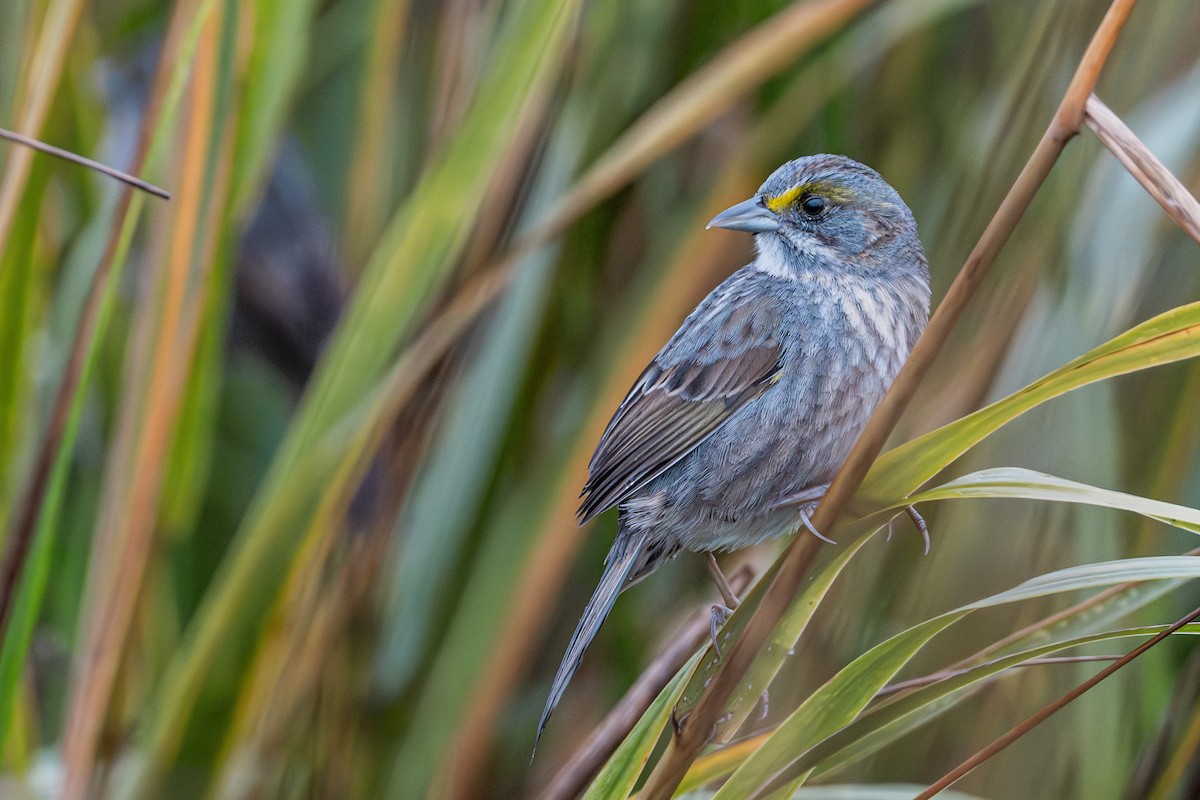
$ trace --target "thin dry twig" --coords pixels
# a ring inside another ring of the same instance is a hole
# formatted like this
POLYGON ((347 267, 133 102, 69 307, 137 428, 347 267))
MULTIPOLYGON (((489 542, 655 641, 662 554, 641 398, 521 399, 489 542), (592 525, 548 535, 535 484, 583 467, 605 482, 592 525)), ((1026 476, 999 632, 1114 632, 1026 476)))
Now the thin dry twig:
POLYGON ((1160 161, 1119 117, 1093 93, 1086 101, 1084 122, 1088 127, 1159 204, 1196 242, 1200 244, 1200 203, 1160 161))
POLYGON ((1191 612, 1121 658, 1048 705, 1026 720, 1012 728, 1003 735, 952 770, 921 793, 913 800, 928 800, 1004 749, 1027 732, 1114 673, 1200 616, 1200 607, 1191 612))
POLYGON ((138 177, 80 155, 41 141, 0 127, 0 139, 4 139, 85 167, 165 200, 170 200, 171 196, 167 191, 138 177))
MULTIPOLYGON (((696 650, 709 637, 711 615, 708 607, 697 611, 630 688, 619 703, 594 730, 538 796, 539 800, 570 800, 578 795, 624 739, 646 710, 696 650)), ((747 565, 730 578, 731 589, 739 594, 750 582, 753 572, 747 565)))
MULTIPOLYGON (((837 518, 855 492, 968 303, 1071 138, 1077 135, 1083 122, 1085 104, 1136 0, 1114 0, 1088 47, 1048 129, 976 245, 888 393, 872 417, 814 515, 813 522, 817 530, 834 531, 837 518)), ((649 800, 669 798, 707 742, 716 718, 794 597, 816 557, 817 549, 813 537, 799 537, 786 554, 776 577, 766 591, 759 606, 721 664, 689 718, 675 736, 650 777, 644 795, 649 800)))

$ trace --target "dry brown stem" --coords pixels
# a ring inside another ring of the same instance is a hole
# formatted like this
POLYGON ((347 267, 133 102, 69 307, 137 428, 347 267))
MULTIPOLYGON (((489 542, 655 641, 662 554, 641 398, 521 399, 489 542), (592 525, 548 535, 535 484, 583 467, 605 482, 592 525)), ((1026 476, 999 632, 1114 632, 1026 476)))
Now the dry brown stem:
POLYGON ((1148 650, 1200 616, 1200 607, 1176 622, 1050 704, 1044 707, 1031 717, 1014 727, 983 749, 979 751, 918 795, 914 800, 928 800, 951 785, 976 767, 1002 750, 1040 723, 1148 650))
POLYGON ((1084 122, 1088 127, 1159 204, 1196 242, 1200 244, 1200 203, 1154 155, 1123 121, 1095 95, 1091 94, 1086 101, 1084 122))
MULTIPOLYGON (((711 616, 708 607, 697 611, 630 688, 620 702, 592 732, 572 757, 567 761, 539 796, 539 800, 568 800, 579 795, 591 779, 624 739, 646 710, 696 650, 709 637, 711 616)), ((753 574, 751 569, 744 567, 729 579, 733 591, 738 594, 748 585, 753 574)))
POLYGON ((0 137, 7 140, 85 167, 125 183, 133 187, 166 200, 170 200, 170 193, 138 177, 77 154, 24 135, 0 127, 0 137))

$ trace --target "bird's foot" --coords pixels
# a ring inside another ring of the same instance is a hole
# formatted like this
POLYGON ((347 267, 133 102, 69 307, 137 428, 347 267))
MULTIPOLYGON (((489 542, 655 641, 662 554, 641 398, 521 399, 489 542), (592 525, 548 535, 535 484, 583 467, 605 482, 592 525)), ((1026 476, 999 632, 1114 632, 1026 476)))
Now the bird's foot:
POLYGON ((819 539, 830 544, 836 544, 836 542, 823 534, 815 527, 811 519, 812 514, 830 486, 825 484, 806 489, 800 492, 782 497, 771 504, 770 510, 774 511, 786 508, 798 508, 800 519, 802 526, 819 539))
POLYGON ((928 555, 930 548, 930 537, 927 523, 914 506, 909 506, 905 508, 905 512, 921 535, 924 543, 924 554, 928 555))
MULTIPOLYGON (((924 544, 924 554, 928 555, 930 548, 930 538, 926 521, 913 506, 908 506, 904 510, 922 537, 924 544)), ((894 517, 887 522, 887 535, 886 539, 890 542, 893 532, 893 523, 895 518, 894 517)))
POLYGON ((815 508, 816 503, 820 501, 830 486, 825 484, 806 489, 800 492, 779 498, 770 505, 769 510, 773 511, 785 508, 798 506, 815 508))
POLYGON ((810 515, 816 508, 817 503, 811 503, 801 507, 799 511, 800 518, 803 525, 807 530, 819 539, 830 544, 838 544, 834 540, 822 534, 813 524, 810 515))
POLYGON ((723 599, 724 604, 713 604, 710 622, 710 640, 719 661, 723 657, 718 639, 719 630, 741 602, 732 589, 716 561, 715 557, 712 552, 705 552, 705 559, 711 575, 723 599))
POLYGON ((723 658, 718 636, 721 628, 732 614, 734 609, 721 604, 715 604, 711 607, 710 628, 710 639, 718 660, 723 658))

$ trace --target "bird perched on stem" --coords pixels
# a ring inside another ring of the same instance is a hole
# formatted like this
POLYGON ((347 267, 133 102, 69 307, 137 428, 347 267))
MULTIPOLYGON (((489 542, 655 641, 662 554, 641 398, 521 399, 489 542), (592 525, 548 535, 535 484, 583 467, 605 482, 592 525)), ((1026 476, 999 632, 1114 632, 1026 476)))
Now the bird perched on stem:
POLYGON ((604 573, 578 624, 557 673, 538 728, 538 736, 619 593, 684 549, 704 552, 728 607, 737 604, 711 554, 743 547, 805 527, 818 535, 808 518, 927 323, 930 298, 929 272, 912 214, 895 190, 873 170, 842 155, 815 155, 790 161, 776 170, 753 197, 720 213, 708 225, 755 234, 756 258, 715 288, 697 307, 639 377, 609 423, 590 462, 579 524, 616 505, 620 529, 607 557, 604 573))

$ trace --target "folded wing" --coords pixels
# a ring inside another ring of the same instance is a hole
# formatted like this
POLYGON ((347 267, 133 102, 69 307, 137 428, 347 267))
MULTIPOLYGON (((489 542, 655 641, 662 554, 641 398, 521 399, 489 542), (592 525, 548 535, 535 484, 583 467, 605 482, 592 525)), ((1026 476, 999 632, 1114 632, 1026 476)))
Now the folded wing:
POLYGON ((599 513, 618 504, 680 460, 742 408, 765 392, 778 377, 782 352, 776 333, 780 324, 777 303, 759 294, 752 303, 745 300, 743 287, 734 282, 719 288, 702 303, 641 375, 612 418, 589 465, 589 478, 583 491, 586 496, 578 511, 581 524, 599 513))

